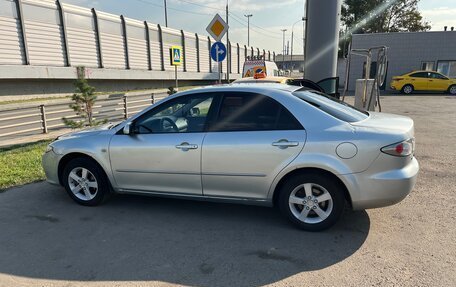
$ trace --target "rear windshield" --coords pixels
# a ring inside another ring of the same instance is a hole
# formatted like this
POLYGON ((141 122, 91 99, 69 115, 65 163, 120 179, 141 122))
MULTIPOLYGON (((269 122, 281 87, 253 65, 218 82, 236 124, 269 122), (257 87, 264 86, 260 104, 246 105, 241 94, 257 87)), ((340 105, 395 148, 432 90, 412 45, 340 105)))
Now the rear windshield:
POLYGON ((313 91, 297 91, 292 94, 308 103, 316 107, 326 113, 336 118, 350 123, 353 122, 357 122, 365 119, 369 117, 369 114, 354 107, 335 98, 319 92, 313 91))

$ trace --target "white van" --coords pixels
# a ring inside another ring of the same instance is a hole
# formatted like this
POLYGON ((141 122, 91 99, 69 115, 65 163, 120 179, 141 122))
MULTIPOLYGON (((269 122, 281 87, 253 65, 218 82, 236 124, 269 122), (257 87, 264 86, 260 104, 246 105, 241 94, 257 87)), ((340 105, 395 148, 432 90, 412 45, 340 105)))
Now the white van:
POLYGON ((249 77, 253 77, 257 74, 262 74, 267 77, 279 76, 279 70, 275 62, 270 61, 266 61, 263 56, 248 56, 244 64, 242 77, 245 78, 249 77))

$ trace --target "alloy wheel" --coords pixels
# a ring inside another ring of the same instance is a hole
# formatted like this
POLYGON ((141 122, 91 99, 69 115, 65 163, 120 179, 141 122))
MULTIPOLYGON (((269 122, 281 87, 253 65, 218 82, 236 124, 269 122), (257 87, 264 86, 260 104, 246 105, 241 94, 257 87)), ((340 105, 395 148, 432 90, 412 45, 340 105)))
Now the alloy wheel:
POLYGON ((316 224, 324 221, 331 213, 333 209, 333 200, 331 194, 326 189, 319 185, 314 183, 306 183, 298 186, 290 193, 289 200, 289 206, 292 213, 296 218, 302 222, 310 224, 316 224))
POLYGON ((408 94, 412 93, 413 89, 411 86, 408 85, 404 87, 404 93, 407 94, 408 94))
POLYGON ((456 85, 452 86, 451 86, 450 90, 450 94, 455 95, 456 95, 456 85))
POLYGON ((97 195, 98 189, 98 185, 96 177, 87 169, 82 167, 77 167, 72 169, 68 177, 68 184, 71 191, 77 198, 84 201, 88 201, 93 199, 97 195))

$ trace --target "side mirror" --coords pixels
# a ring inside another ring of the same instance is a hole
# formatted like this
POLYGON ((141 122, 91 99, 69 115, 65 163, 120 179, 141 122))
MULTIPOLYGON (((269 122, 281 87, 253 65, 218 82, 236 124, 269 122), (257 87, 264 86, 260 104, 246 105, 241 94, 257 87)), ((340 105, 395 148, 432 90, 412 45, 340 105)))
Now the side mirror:
POLYGON ((200 114, 200 109, 197 107, 195 107, 191 109, 190 112, 190 116, 199 116, 200 114))
POLYGON ((132 133, 132 122, 128 122, 123 128, 123 134, 126 135, 131 135, 132 133))

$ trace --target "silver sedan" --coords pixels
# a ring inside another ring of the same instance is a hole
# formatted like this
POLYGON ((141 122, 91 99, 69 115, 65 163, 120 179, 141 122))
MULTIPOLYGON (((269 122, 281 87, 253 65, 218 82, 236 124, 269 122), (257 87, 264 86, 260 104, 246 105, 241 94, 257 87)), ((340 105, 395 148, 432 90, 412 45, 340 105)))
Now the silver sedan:
POLYGON ((124 193, 275 206, 294 224, 305 230, 316 231, 330 227, 339 219, 346 205, 355 210, 393 205, 405 198, 416 182, 419 166, 414 156, 414 122, 408 117, 389 114, 359 111, 326 95, 292 86, 271 84, 238 84, 201 88, 175 94, 167 98, 119 124, 111 124, 62 136, 49 145, 43 157, 43 166, 49 183, 63 185, 71 198, 80 204, 91 206, 101 204, 111 193, 124 193))

